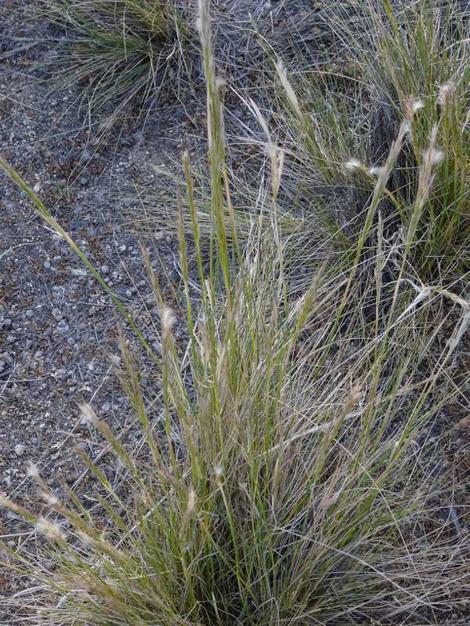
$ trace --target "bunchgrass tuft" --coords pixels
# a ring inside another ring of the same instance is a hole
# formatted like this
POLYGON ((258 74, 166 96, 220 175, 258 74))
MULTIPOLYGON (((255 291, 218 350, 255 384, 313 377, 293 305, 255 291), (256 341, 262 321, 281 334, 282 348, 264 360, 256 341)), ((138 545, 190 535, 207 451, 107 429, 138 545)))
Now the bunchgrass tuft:
MULTIPOLYGON (((436 134, 431 132, 418 172, 418 184, 402 246, 393 246, 385 235, 379 205, 388 194, 387 182, 413 126, 405 120, 379 172, 369 174, 360 161, 350 160, 347 170, 374 179, 363 223, 346 267, 344 261, 320 267, 301 293, 291 294, 282 220, 278 219, 284 172, 283 153, 272 144, 268 152, 271 168, 269 191, 260 187, 271 210, 251 221, 241 246, 230 194, 219 80, 213 58, 207 3, 200 0, 199 26, 207 85, 208 153, 210 173, 209 263, 207 267, 189 155, 183 155, 187 197, 178 219, 183 317, 165 304, 147 255, 146 260, 160 312, 161 356, 159 371, 162 403, 160 423, 152 423, 130 347, 122 340, 123 383, 141 427, 148 454, 137 456, 90 406, 82 406, 83 421, 102 436, 126 479, 114 486, 105 471, 80 451, 85 464, 102 489, 94 508, 70 491, 58 497, 41 478, 38 468, 30 468, 49 511, 40 517, 2 496, 0 502, 32 523, 50 544, 46 558, 32 558, 3 546, 12 567, 34 578, 34 623, 152 626, 267 625, 437 623, 463 606, 468 585, 468 541, 454 508, 454 523, 443 522, 439 514, 451 507, 451 494, 430 439, 430 429, 448 403, 462 398, 463 390, 451 372, 470 318, 469 304, 447 286, 421 283, 407 271, 421 213, 429 199, 441 158, 436 134), (197 278, 197 290, 191 274, 185 220, 190 224, 197 278), (394 280, 384 281, 384 270, 391 258, 397 265, 394 280), (187 344, 179 345, 173 329, 184 325, 187 344), (439 330, 445 324, 448 334, 443 342, 439 330)), ((79 253, 70 237, 49 219, 49 224, 79 253)), ((45 219, 48 214, 29 191, 45 219)))
POLYGON ((189 80, 191 29, 181 5, 171 0, 44 0, 46 17, 65 32, 66 36, 61 38, 58 43, 55 75, 63 78, 65 86, 77 83, 81 85, 80 108, 83 115, 92 125, 98 124, 101 134, 115 123, 143 117, 158 102, 158 98, 166 89, 168 94, 175 94, 178 86, 189 80))
MULTIPOLYGON (((334 49, 341 62, 332 69, 321 63, 308 65, 303 58, 277 59, 270 79, 264 82, 271 85, 259 107, 251 98, 249 89, 240 93, 240 104, 255 121, 258 132, 250 130, 250 157, 237 175, 231 175, 233 214, 225 209, 224 220, 229 243, 235 228, 241 242, 247 239, 253 214, 269 224, 272 205, 270 199, 257 184, 271 167, 274 152, 283 173, 277 194, 276 218, 283 233, 286 269, 290 277, 290 289, 305 287, 320 259, 343 259, 346 268, 354 257, 361 261, 377 243, 378 229, 390 246, 394 247, 423 282, 450 284, 468 271, 470 128, 468 119, 469 49, 465 31, 470 19, 469 11, 457 1, 437 5, 423 0, 408 6, 383 0, 379 3, 326 3, 322 10, 303 14, 303 21, 335 42, 334 49)), ((207 236, 212 228, 209 204, 202 194, 198 209, 201 236, 207 236)), ((170 231, 172 222, 162 202, 153 208, 151 197, 147 205, 154 221, 170 231)), ((389 277, 399 278, 399 261, 385 267, 389 277)), ((317 40, 308 38, 301 45, 315 56, 317 40)), ((184 222, 189 232, 192 226, 185 213, 184 222)), ((291 38, 305 36, 294 29, 291 38)))
POLYGON ((290 76, 280 61, 277 67, 281 100, 284 104, 279 120, 288 147, 289 199, 294 199, 302 212, 310 210, 317 229, 336 238, 341 246, 355 245, 363 227, 364 216, 375 202, 375 213, 382 216, 385 235, 411 251, 415 268, 426 281, 438 276, 448 280, 464 269, 466 243, 469 235, 468 219, 470 146, 468 116, 470 55, 467 37, 470 13, 462 2, 435 3, 424 0, 411 4, 382 1, 353 6, 348 3, 333 3, 327 11, 323 28, 329 29, 342 55, 344 70, 327 71, 320 68, 290 76), (409 125, 406 139, 398 141, 404 123, 409 125), (394 153, 394 168, 386 174, 389 158, 394 153), (380 202, 376 202, 377 180, 381 181, 380 202))
POLYGON ((458 606, 452 581, 465 581, 464 542, 458 537, 428 538, 423 528, 439 509, 426 503, 434 496, 445 507, 449 497, 433 470, 433 459, 427 458, 426 430, 447 400, 436 388, 453 350, 453 343, 439 354, 427 378, 419 370, 435 357, 433 334, 418 330, 426 316, 432 293, 422 294, 383 328, 358 341, 352 332, 362 316, 357 309, 349 332, 330 350, 328 344, 344 282, 333 285, 319 277, 303 297, 286 303, 280 255, 272 232, 268 241, 254 233, 249 254, 231 280, 223 308, 208 280, 201 284, 203 310, 195 316, 187 305, 189 344, 180 354, 173 333, 175 313, 161 303, 162 379, 164 436, 155 437, 129 350, 123 345, 124 378, 130 400, 142 425, 148 452, 148 462, 138 462, 90 407, 83 407, 84 420, 104 437, 126 475, 124 495, 89 458, 84 461, 108 495, 91 514, 74 495, 61 501, 36 477, 50 511, 46 518, 35 518, 5 501, 13 510, 28 517, 52 544, 47 563, 33 570, 39 590, 37 623, 122 624, 338 624, 374 619, 383 624, 415 614, 434 614, 458 606), (300 338, 308 332, 307 348, 300 338))

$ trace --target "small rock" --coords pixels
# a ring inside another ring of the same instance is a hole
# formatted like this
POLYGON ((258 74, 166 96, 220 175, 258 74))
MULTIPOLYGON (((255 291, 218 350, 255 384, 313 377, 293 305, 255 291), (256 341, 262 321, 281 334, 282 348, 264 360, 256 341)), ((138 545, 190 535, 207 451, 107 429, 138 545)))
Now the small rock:
POLYGON ((5 330, 7 330, 11 328, 12 326, 12 320, 9 318, 4 318, 4 319, 0 321, 0 329, 5 330))
POLYGON ((106 403, 105 401, 101 407, 102 412, 106 413, 110 411, 111 407, 111 405, 107 400, 106 403))
POLYGON ((15 336, 10 334, 10 335, 7 336, 7 342, 10 343, 14 343, 16 341, 16 337, 15 336))
POLYGON ((51 265, 50 261, 45 261, 43 265, 45 267, 43 268, 47 270, 51 269, 51 265))
POLYGON ((31 309, 27 309, 25 313, 26 317, 32 319, 30 318, 34 317, 34 313, 31 309))
POLYGON ((26 448, 24 444, 16 444, 14 450, 17 456, 22 456, 24 453, 26 448))
POLYGON ((73 268, 71 271, 72 275, 78 277, 82 277, 86 276, 87 272, 85 270, 76 268, 73 268))
POLYGON ((55 372, 55 377, 60 380, 65 380, 67 377, 67 372, 65 369, 61 368, 55 372))
POLYGON ((63 320, 62 320, 58 323, 57 328, 57 329, 60 333, 64 334, 68 332, 69 330, 69 325, 63 320))

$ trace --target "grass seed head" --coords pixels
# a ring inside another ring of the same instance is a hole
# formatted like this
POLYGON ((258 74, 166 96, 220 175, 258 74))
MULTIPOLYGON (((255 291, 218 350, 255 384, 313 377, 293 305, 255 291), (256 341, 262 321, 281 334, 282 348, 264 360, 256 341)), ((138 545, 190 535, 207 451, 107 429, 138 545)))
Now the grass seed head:
POLYGON ((62 529, 56 522, 53 522, 43 517, 39 517, 36 522, 35 526, 37 531, 46 536, 50 540, 56 542, 60 542, 65 540, 66 536, 62 529))

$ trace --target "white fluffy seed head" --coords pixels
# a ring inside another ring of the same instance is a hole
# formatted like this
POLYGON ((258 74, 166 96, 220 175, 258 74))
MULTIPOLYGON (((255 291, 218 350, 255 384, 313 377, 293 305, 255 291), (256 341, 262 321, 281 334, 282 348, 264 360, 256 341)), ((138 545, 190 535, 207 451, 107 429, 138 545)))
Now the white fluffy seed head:
POLYGON ((57 506, 59 503, 59 499, 52 493, 48 491, 42 491, 41 494, 42 497, 48 506, 53 507, 57 506))
POLYGON ((279 58, 276 62, 276 70, 280 73, 285 73, 285 69, 283 61, 280 59, 279 58))
POLYGON ((299 101, 296 94, 289 81, 285 67, 281 60, 278 60, 276 64, 276 70, 281 83, 285 91, 287 97, 299 118, 302 119, 303 116, 299 101))
POLYGON ((121 364, 121 360, 122 362, 121 356, 118 354, 113 354, 109 356, 111 362, 117 367, 119 367, 121 364))
POLYGON ((196 502, 196 496, 195 492, 192 488, 189 492, 188 496, 187 509, 186 513, 188 516, 193 514, 195 510, 196 502))
POLYGON ((423 152, 423 158, 424 162, 434 167, 439 165, 445 160, 445 155, 443 151, 435 148, 431 148, 423 152))
POLYGON ((164 307, 161 312, 160 317, 161 317, 162 329, 164 333, 170 332, 176 322, 176 318, 173 310, 169 307, 164 307))
POLYGON ((437 103, 441 106, 445 106, 450 99, 451 99, 455 92, 455 85, 449 82, 444 84, 440 86, 439 90, 439 94, 437 99, 437 103))
POLYGON ((378 177, 382 176, 385 172, 386 171, 384 167, 376 166, 369 168, 369 174, 372 176, 378 177))
POLYGON ((81 417, 81 424, 95 424, 98 419, 92 407, 88 403, 84 403, 80 405, 81 417))
POLYGON ((226 81, 225 79, 221 77, 217 77, 216 80, 216 85, 217 89, 222 90, 224 90, 226 86, 226 81))
POLYGON ((350 159, 346 162, 344 164, 345 169, 350 172, 354 172, 359 170, 362 169, 363 165, 362 164, 358 159, 354 158, 350 159))
POLYGON ((418 99, 419 100, 412 100, 411 105, 412 112, 415 113, 424 108, 424 106, 425 106, 423 101, 418 99))
POLYGON ((411 99, 406 100, 404 104, 404 111, 406 118, 410 121, 412 121, 414 117, 419 111, 423 109, 425 105, 423 101, 420 99, 409 98, 411 99))
POLYGON ((53 522, 42 517, 37 519, 35 526, 37 531, 44 535, 49 539, 53 541, 57 541, 64 540, 65 536, 62 530, 56 522, 53 522))

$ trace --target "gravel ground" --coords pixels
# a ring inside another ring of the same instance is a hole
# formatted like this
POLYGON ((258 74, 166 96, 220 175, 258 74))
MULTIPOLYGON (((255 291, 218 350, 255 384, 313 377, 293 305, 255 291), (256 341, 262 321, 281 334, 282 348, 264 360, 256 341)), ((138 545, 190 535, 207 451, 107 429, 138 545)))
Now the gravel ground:
MULTIPOLYGON (((100 454, 100 444, 80 422, 78 403, 90 401, 114 429, 139 437, 113 367, 118 350, 116 330, 121 322, 109 300, 67 245, 38 218, 26 197, 1 175, 0 197, 0 492, 20 501, 34 502, 34 489, 26 474, 27 462, 35 462, 48 482, 83 488, 83 465, 78 461, 71 444, 83 446, 94 458, 100 454)), ((97 145, 76 115, 75 91, 55 93, 45 79, 44 63, 53 53, 46 40, 52 36, 46 25, 30 19, 31 2, 20 0, 0 0, 0 153, 31 184, 54 215, 80 245, 145 329, 146 339, 158 349, 157 311, 143 266, 140 243, 150 248, 156 271, 161 269, 157 256, 163 259, 171 277, 175 270, 175 242, 162 232, 137 233, 129 208, 139 209, 139 201, 132 194, 135 185, 159 188, 153 165, 170 164, 180 153, 182 139, 190 129, 194 135, 194 117, 182 103, 162 102, 162 109, 141 128, 122 129, 104 145, 97 145)), ((12 548, 32 538, 14 514, 1 512, 0 525, 12 548)), ((6 572, 0 572, 0 595, 9 596, 22 585, 6 572)), ((0 624, 15 625, 16 617, 3 614, 0 606, 0 624)))
MULTIPOLYGON (((106 413, 113 414, 122 410, 124 402, 113 387, 109 370, 109 355, 116 352, 116 330, 118 321, 107 297, 62 240, 51 231, 34 212, 25 196, 3 178, 0 193, 1 210, 0 248, 0 398, 3 423, 8 426, 0 432, 0 458, 5 467, 0 478, 1 489, 14 490, 22 483, 26 461, 54 460, 55 471, 62 471, 60 461, 51 457, 58 444, 75 426, 78 400, 91 400, 106 413)), ((49 52, 46 45, 3 56, 0 77, 0 142, 2 154, 34 188, 54 215, 87 253, 116 292, 138 316, 151 304, 139 244, 142 239, 130 221, 124 222, 120 204, 128 204, 129 192, 135 184, 156 185, 153 165, 162 163, 168 154, 180 152, 179 138, 187 116, 182 107, 168 106, 162 110, 157 123, 151 119, 144 130, 132 130, 104 146, 95 146, 75 115, 74 92, 49 94, 50 86, 44 82, 40 71, 28 69, 49 52)), ((40 33, 35 22, 22 22, 20 15, 28 9, 25 2, 8 2, 10 13, 0 32, 2 49, 8 53, 21 38, 47 36, 47 31, 40 33)), ((145 243, 172 263, 175 243, 156 233, 150 233, 145 243)), ((67 473, 74 469, 67 462, 67 473)))

